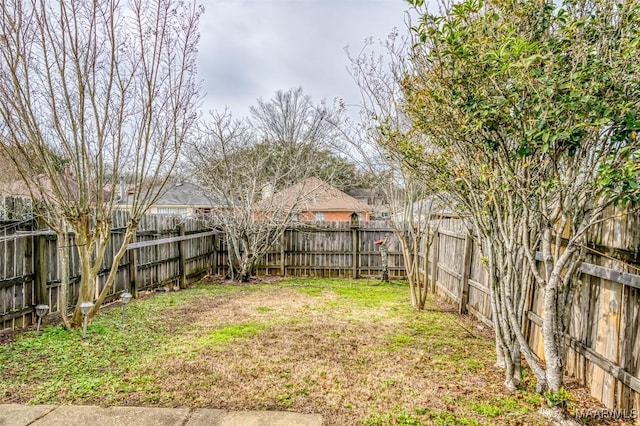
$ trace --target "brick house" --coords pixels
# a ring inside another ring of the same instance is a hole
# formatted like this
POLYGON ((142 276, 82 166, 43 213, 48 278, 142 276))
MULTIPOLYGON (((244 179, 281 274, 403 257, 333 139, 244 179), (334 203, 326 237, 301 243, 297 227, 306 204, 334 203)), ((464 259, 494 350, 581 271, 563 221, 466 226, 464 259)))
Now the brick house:
POLYGON ((308 178, 273 195, 271 205, 277 205, 282 210, 291 211, 297 220, 308 222, 314 221, 318 222, 327 221, 350 222, 353 215, 357 215, 358 221, 369 221, 372 207, 360 201, 340 190, 316 178, 308 178))

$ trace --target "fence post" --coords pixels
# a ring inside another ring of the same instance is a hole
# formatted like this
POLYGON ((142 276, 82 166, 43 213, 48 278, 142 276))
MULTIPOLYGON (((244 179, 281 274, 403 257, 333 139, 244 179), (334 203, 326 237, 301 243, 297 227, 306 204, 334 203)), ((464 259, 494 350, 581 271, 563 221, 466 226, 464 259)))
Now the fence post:
POLYGON ((468 310, 467 309, 469 298, 469 282, 471 263, 471 258, 473 247, 473 240, 469 234, 470 233, 466 233, 464 241, 464 258, 461 285, 459 308, 459 314, 466 314, 468 310))
POLYGON ((286 234, 287 230, 285 229, 282 234, 281 239, 280 249, 281 269, 281 276, 284 277, 286 276, 286 259, 285 255, 286 247, 286 234))
MULTIPOLYGON (((187 243, 183 240, 178 242, 179 269, 179 289, 187 289, 186 266, 186 249, 185 244, 187 243)), ((185 235, 185 224, 178 224, 178 231, 180 237, 185 235)))
POLYGON ((215 233, 212 238, 212 264, 211 266, 213 275, 218 275, 218 254, 217 247, 218 241, 217 236, 215 233))
POLYGON ((537 284, 534 277, 530 277, 531 282, 527 290, 523 323, 522 331, 524 336, 527 341, 529 341, 531 330, 531 320, 528 313, 534 310, 533 302, 535 293, 538 289, 537 284))
MULTIPOLYGON (((137 266, 138 262, 138 249, 128 249, 129 275, 129 292, 137 299, 139 295, 138 292, 138 270, 137 266)), ((136 235, 135 230, 130 242, 136 242, 136 235)))
POLYGON ((359 225, 357 221, 356 222, 352 221, 351 223, 352 243, 352 276, 354 279, 358 278, 358 270, 359 238, 359 225))
MULTIPOLYGON (((431 272, 431 292, 435 294, 436 290, 436 283, 438 267, 439 247, 440 235, 438 229, 436 231, 433 243, 432 254, 431 267, 432 271, 431 272)), ((424 256, 428 256, 427 252, 424 256)), ((425 275, 429 272, 425 271, 425 275)))
MULTIPOLYGON (((38 235, 35 237, 34 252, 34 277, 36 304, 42 304, 51 305, 48 301, 47 286, 47 278, 48 264, 47 260, 48 256, 47 249, 47 240, 45 235, 38 235)), ((38 219, 36 223, 36 229, 43 229, 43 223, 41 219, 38 219)))

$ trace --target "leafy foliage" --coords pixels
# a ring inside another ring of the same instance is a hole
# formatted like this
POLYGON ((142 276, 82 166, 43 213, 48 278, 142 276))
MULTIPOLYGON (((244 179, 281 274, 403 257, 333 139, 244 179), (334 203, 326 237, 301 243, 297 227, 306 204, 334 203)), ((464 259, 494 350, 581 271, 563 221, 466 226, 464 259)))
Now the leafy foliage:
MULTIPOLYGON (((609 198, 629 201, 637 197, 639 112, 638 83, 639 10, 636 2, 624 1, 616 5, 600 0, 585 3, 568 1, 559 9, 548 1, 541 10, 537 1, 483 1, 469 0, 455 5, 446 17, 425 13, 414 30, 416 37, 414 69, 403 82, 409 109, 416 119, 416 125, 442 147, 442 156, 452 155, 449 148, 466 150, 456 155, 479 155, 477 165, 493 167, 498 155, 511 164, 500 172, 512 175, 524 190, 531 192, 564 176, 572 169, 593 182, 593 190, 609 198), (525 171, 532 177, 525 180, 519 179, 525 171)), ((410 158, 415 157, 416 147, 400 148, 410 158)))
POLYGON ((567 325, 566 315, 576 290, 575 278, 581 259, 585 233, 610 203, 631 203, 639 201, 638 116, 640 109, 640 5, 635 1, 567 0, 557 7, 552 1, 522 0, 466 0, 444 7, 441 14, 434 14, 419 1, 410 1, 422 14, 412 30, 413 47, 406 60, 401 78, 397 80, 404 93, 402 108, 411 118, 414 130, 424 137, 399 142, 390 137, 389 149, 396 152, 430 184, 451 194, 464 209, 478 234, 490 244, 486 248, 492 287, 498 361, 506 366, 507 386, 516 387, 519 366, 507 359, 519 360, 522 349, 538 380, 541 391, 548 385, 552 392, 559 392, 562 386, 562 333, 567 325), (526 340, 519 333, 526 291, 533 279, 544 289, 544 326, 545 370, 537 363, 526 340), (535 261, 536 252, 541 250, 546 261, 541 273, 535 261), (562 228, 566 242, 561 254, 558 232, 562 228))

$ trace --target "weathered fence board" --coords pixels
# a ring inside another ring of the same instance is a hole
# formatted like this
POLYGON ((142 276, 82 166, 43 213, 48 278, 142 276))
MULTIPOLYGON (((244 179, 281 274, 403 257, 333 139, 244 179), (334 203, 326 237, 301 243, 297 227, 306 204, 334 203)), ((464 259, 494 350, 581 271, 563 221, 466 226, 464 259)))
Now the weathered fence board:
MULTIPOLYGON (((69 246, 64 248, 52 231, 41 232, 34 229, 33 221, 5 222, 0 229, 0 311, 0 329, 24 327, 34 322, 33 306, 40 303, 49 305, 51 314, 59 312, 63 302, 61 298, 61 250, 69 250, 69 266, 70 280, 67 303, 71 308, 78 296, 80 275, 79 257, 73 233, 69 234, 69 246)), ((213 260, 215 233, 209 230, 204 223, 194 220, 183 220, 170 216, 146 215, 138 228, 137 242, 128 252, 137 254, 133 257, 136 263, 130 264, 132 256, 126 255, 119 262, 114 283, 106 300, 116 300, 122 292, 149 289, 160 286, 174 286, 185 280, 197 278, 210 270, 213 260), (180 229, 184 229, 186 235, 179 237, 180 229), (154 242, 167 238, 160 246, 154 242)), ((123 241, 127 217, 127 212, 115 212, 113 219, 113 229, 95 286, 95 296, 104 288, 111 264, 123 241)))
MULTIPOLYGON (((637 269, 608 256, 616 256, 626 262, 637 262, 640 245, 640 233, 638 229, 638 214, 622 216, 612 207, 604 214, 617 217, 601 223, 590 232, 591 241, 586 246, 600 249, 588 254, 581 268, 580 287, 576 293, 567 338, 567 349, 565 361, 567 373, 574 376, 590 389, 592 395, 611 408, 640 411, 640 294, 640 276, 637 269)), ((469 264, 465 263, 464 226, 462 220, 442 222, 429 254, 423 253, 432 263, 432 271, 421 270, 423 279, 434 277, 436 290, 462 307, 466 306, 469 312, 483 322, 490 325, 492 316, 487 271, 480 254, 479 246, 474 246, 469 264), (468 276, 468 300, 462 300, 465 295, 464 280, 468 276)), ((527 323, 524 330, 532 348, 538 357, 544 359, 541 324, 543 290, 533 285, 527 323)))

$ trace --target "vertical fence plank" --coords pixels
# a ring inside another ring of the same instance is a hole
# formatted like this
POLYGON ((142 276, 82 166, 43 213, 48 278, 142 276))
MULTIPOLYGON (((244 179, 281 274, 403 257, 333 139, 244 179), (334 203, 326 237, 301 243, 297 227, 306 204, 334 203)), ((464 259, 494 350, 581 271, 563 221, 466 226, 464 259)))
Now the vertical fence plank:
MULTIPOLYGON (((179 288, 183 289, 187 288, 187 279, 185 258, 186 256, 186 241, 179 241, 177 246, 178 250, 178 254, 179 260, 178 264, 179 276, 179 288)), ((178 224, 178 236, 185 236, 185 224, 178 224)))
POLYGON ((473 246, 473 241, 469 233, 465 233, 464 245, 463 268, 462 273, 460 298, 459 309, 459 314, 467 314, 467 306, 469 299, 469 278, 471 271, 471 261, 473 246))
MULTIPOLYGON (((132 249, 127 252, 128 261, 129 277, 129 284, 128 282, 129 291, 135 298, 139 298, 138 290, 139 286, 138 281, 138 249, 132 249)), ((131 242, 137 242, 136 232, 135 231, 131 239, 131 242)))
POLYGON ((48 265, 47 261, 48 257, 47 243, 46 236, 42 235, 35 236, 34 253, 34 274, 35 292, 36 304, 48 304, 47 287, 47 275, 48 265))
POLYGON ((431 292, 435 294, 436 288, 437 277, 438 265, 439 252, 440 240, 440 232, 436 231, 434 238, 432 250, 432 254, 431 267, 432 265, 430 288, 431 286, 431 292))
POLYGON ((287 230, 284 230, 281 237, 280 246, 280 273, 282 277, 286 277, 286 255, 285 257, 286 250, 286 246, 287 238, 286 240, 287 230))
POLYGON ((351 259, 352 265, 352 276, 354 279, 359 277, 358 271, 358 267, 359 261, 358 263, 359 245, 359 231, 357 221, 351 228, 351 240, 352 248, 351 246, 352 261, 351 259))
POLYGON ((212 240, 212 244, 213 248, 212 253, 212 271, 214 275, 218 275, 219 274, 218 267, 219 262, 218 259, 218 248, 219 240, 217 236, 213 234, 212 240))

